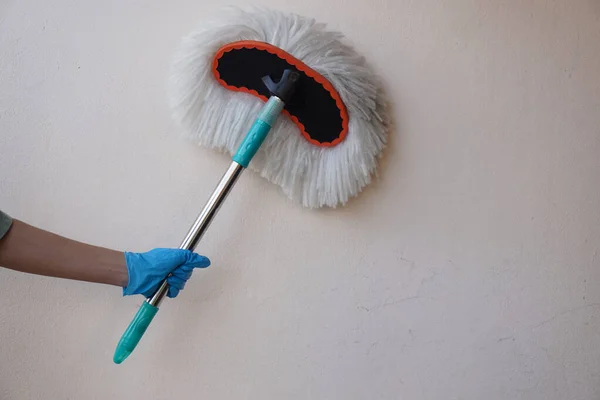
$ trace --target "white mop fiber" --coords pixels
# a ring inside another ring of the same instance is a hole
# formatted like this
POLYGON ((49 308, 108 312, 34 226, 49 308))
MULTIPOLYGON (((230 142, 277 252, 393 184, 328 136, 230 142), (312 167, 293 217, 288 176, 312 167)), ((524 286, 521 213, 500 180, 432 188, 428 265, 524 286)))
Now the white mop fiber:
POLYGON ((235 41, 248 40, 267 42, 286 51, 322 75, 334 86, 347 108, 349 123, 347 137, 335 147, 319 147, 309 143, 302 135, 298 127, 285 115, 281 115, 249 167, 281 187, 287 196, 307 207, 334 207, 345 204, 349 198, 356 196, 370 181, 376 169, 378 157, 385 145, 388 126, 387 108, 380 89, 379 81, 363 58, 350 47, 342 43, 343 35, 325 30, 325 26, 307 18, 264 9, 243 10, 230 8, 183 39, 174 61, 169 82, 170 103, 174 118, 195 142, 233 154, 257 116, 264 102, 253 95, 229 90, 220 85, 214 77, 211 68, 213 57, 221 46, 235 41))

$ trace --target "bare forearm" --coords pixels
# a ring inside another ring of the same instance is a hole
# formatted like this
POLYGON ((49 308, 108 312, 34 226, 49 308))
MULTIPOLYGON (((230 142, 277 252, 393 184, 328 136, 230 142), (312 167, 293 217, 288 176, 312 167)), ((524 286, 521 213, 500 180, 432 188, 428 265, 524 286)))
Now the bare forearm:
POLYGON ((24 272, 49 276, 93 282, 104 283, 124 287, 128 282, 127 268, 123 253, 108 249, 84 244, 34 227, 17 220, 15 220, 10 230, 0 241, 0 266, 24 272))

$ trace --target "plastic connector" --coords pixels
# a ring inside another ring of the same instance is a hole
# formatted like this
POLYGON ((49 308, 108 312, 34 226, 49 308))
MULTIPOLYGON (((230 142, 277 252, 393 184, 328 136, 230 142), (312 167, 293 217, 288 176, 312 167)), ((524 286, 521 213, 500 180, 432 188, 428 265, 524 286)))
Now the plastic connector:
POLYGON ((282 76, 278 82, 274 82, 272 78, 268 75, 262 78, 263 82, 272 95, 276 96, 280 99, 286 104, 291 98, 295 90, 297 82, 300 78, 300 74, 290 69, 285 69, 282 76))

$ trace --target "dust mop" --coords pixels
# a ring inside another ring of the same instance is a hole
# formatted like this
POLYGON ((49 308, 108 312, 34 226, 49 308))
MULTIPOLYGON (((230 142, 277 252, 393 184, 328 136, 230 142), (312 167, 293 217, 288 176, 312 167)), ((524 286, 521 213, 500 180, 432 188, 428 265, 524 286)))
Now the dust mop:
MULTIPOLYGON (((174 117, 189 137, 199 144, 232 154, 232 162, 179 248, 194 250, 243 170, 249 168, 280 187, 287 196, 309 208, 340 206, 358 194, 371 180, 376 168, 378 157, 385 145, 388 126, 387 110, 378 80, 363 58, 343 42, 343 36, 308 18, 264 9, 229 9, 182 40, 172 67, 170 81, 170 102, 174 117)), ((168 292, 168 285, 165 280, 155 294, 144 302, 120 340, 114 355, 114 363, 121 363, 131 354, 157 312, 160 304, 168 292)))

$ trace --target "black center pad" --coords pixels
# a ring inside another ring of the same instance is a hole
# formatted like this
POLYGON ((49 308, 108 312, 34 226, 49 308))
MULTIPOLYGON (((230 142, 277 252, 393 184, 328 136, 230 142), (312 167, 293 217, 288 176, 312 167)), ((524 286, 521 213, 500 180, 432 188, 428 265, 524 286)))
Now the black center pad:
POLYGON ((300 77, 291 100, 285 105, 285 109, 290 115, 308 141, 316 145, 329 147, 339 143, 344 139, 348 129, 348 120, 346 108, 339 95, 330 83, 322 76, 292 56, 280 49, 266 43, 245 41, 229 44, 221 48, 216 54, 213 65, 213 72, 220 83, 229 89, 251 93, 265 100, 270 96, 269 91, 261 79, 268 74, 275 80, 279 79, 285 69, 290 69, 299 73, 300 77))

